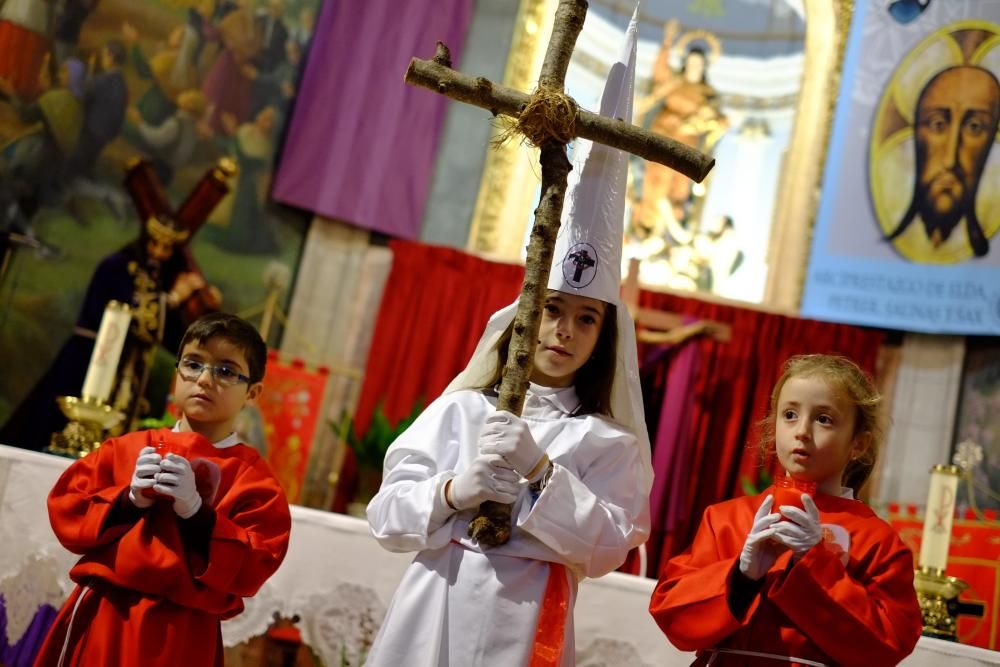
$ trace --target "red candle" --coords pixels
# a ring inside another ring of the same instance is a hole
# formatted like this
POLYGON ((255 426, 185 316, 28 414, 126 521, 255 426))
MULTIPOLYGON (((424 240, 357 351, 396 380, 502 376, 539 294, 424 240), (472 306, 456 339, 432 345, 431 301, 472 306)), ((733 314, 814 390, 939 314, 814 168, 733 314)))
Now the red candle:
POLYGON ((816 482, 798 480, 786 475, 780 477, 775 480, 773 492, 774 501, 773 502, 772 512, 779 512, 781 505, 789 505, 804 509, 801 498, 802 494, 806 493, 815 498, 817 486, 816 482))
MULTIPOLYGON (((172 440, 165 440, 161 437, 159 441, 150 445, 156 449, 156 453, 160 455, 161 459, 165 459, 168 454, 176 454, 181 456, 185 455, 182 447, 176 442, 172 440)), ((142 493, 146 498, 154 499, 166 496, 157 492, 151 488, 142 489, 142 493)))

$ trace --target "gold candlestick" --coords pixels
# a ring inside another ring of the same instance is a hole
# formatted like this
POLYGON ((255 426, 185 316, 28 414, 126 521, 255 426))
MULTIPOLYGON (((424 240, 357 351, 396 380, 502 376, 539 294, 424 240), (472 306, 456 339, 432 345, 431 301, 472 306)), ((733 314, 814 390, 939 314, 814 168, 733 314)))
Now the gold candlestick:
POLYGON ((978 603, 963 603, 958 600, 959 596, 969 585, 960 579, 945 574, 955 510, 958 484, 963 470, 955 465, 936 465, 932 469, 919 558, 919 566, 914 575, 914 583, 923 618, 923 635, 957 642, 957 618, 959 614, 976 615, 981 616, 985 610, 978 603))
POLYGON ((101 443, 104 432, 120 423, 126 416, 103 402, 88 397, 82 399, 77 397, 63 396, 57 399, 60 409, 69 421, 63 431, 53 434, 47 452, 73 458, 80 458, 95 450, 101 443))

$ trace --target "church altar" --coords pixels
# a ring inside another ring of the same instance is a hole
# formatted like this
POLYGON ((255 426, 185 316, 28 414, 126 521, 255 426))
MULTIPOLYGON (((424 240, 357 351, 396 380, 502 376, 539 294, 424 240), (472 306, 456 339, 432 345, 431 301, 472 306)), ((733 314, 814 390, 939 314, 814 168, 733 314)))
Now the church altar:
MULTIPOLYGON (((247 600, 245 613, 222 624, 225 646, 233 647, 265 633, 277 613, 284 617, 299 616, 297 626, 303 639, 326 665, 356 664, 376 631, 396 585, 412 555, 386 552, 370 536, 367 524, 361 519, 292 505, 293 526, 288 554, 281 567, 254 598, 247 600)), ((45 502, 46 494, 70 460, 0 445, 0 603, 0 632, 0 665, 29 664, 22 653, 17 662, 4 662, 17 644, 30 641, 54 615, 49 607, 58 609, 71 587, 67 574, 76 557, 59 546, 49 526, 45 502)), ((575 614, 578 665, 596 667, 600 665, 689 665, 694 655, 677 650, 665 639, 646 610, 655 581, 614 572, 599 579, 582 582, 575 614)), ((902 663, 907 667, 922 667, 1000 665, 1000 652, 922 637, 914 654, 902 663)))

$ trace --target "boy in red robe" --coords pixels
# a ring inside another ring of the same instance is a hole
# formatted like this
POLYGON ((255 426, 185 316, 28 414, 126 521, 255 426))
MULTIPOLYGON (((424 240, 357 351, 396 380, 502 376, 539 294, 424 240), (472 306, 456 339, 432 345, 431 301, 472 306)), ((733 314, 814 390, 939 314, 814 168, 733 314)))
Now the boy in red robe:
POLYGON ((239 442, 232 425, 243 406, 260 395, 266 360, 266 346, 253 326, 232 315, 216 312, 192 323, 182 340, 174 398, 183 415, 175 428, 138 432, 112 439, 65 470, 48 497, 51 526, 64 547, 83 556, 69 573, 77 585, 57 617, 35 662, 36 667, 56 665, 175 667, 223 666, 220 622, 243 611, 242 598, 252 596, 281 563, 287 550, 291 521, 286 495, 268 467, 253 448, 239 442))
POLYGON ((881 438, 878 394, 871 380, 850 360, 824 355, 792 357, 773 391, 761 447, 776 456, 790 479, 787 486, 811 487, 812 492, 798 495, 791 489, 774 487, 757 496, 739 498, 708 507, 690 549, 671 560, 651 599, 650 611, 671 642, 681 650, 699 651, 694 665, 756 667, 846 665, 895 665, 912 652, 922 631, 922 617, 913 584, 913 556, 890 526, 854 496, 873 470, 881 438))

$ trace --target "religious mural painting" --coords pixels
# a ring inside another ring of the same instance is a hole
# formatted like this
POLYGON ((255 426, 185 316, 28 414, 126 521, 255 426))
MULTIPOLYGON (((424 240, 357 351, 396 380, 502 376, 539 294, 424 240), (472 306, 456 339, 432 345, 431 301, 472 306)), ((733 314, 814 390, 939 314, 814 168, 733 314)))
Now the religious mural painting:
POLYGON ((849 41, 803 304, 804 313, 813 317, 917 331, 977 334, 1000 332, 1000 257, 996 249, 1000 218, 1000 150, 995 145, 1000 137, 1000 5, 963 0, 945 2, 887 3, 871 0, 857 5, 849 41))
MULTIPOLYGON (((692 3, 688 0, 649 0, 641 4, 633 123, 696 148, 715 157, 718 163, 705 182, 698 184, 664 166, 633 158, 630 165, 629 206, 626 215, 625 259, 640 258, 640 280, 648 286, 711 292, 727 297, 756 302, 763 300, 768 269, 767 252, 783 154, 789 145, 804 67, 805 11, 802 3, 784 0, 740 0, 723 3, 692 3)), ((592 3, 567 76, 567 92, 586 108, 596 107, 607 65, 616 57, 614 35, 624 31, 636 3, 598 0, 592 3)))
MULTIPOLYGON (((997 417, 1000 413, 1000 342, 990 338, 970 339, 967 349, 961 394, 956 422, 954 456, 962 460, 962 465, 972 469, 974 499, 978 508, 992 510, 993 519, 1000 508, 1000 427, 997 423, 997 417)), ((970 500, 962 496, 958 502, 964 505, 970 500)), ((960 493, 964 496, 967 489, 962 485, 960 493)))
MULTIPOLYGON (((321 0, 7 0, 0 4, 0 229, 6 239, 17 239, 0 276, 0 355, 7 371, 0 381, 0 423, 7 421, 70 337, 86 296, 101 292, 91 280, 102 261, 121 254, 126 281, 131 266, 153 260, 166 266, 174 257, 152 257, 146 221, 140 221, 123 181, 127 161, 144 158, 155 172, 171 208, 179 207, 205 172, 227 157, 237 169, 228 181, 229 193, 211 212, 190 241, 190 260, 178 273, 192 276, 161 288, 185 296, 202 288, 217 290, 226 311, 251 312, 276 288, 286 300, 309 222, 303 214, 272 205, 269 198, 271 178, 321 0)), ((158 396, 146 410, 156 416, 169 383, 172 351, 164 341, 151 389, 158 396)))

